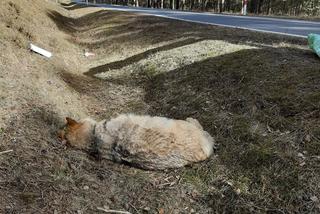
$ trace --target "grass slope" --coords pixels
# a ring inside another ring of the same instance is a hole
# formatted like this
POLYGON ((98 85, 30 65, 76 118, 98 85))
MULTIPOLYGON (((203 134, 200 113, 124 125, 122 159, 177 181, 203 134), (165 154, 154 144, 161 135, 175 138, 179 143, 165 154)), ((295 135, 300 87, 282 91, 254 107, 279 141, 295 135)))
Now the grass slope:
POLYGON ((306 49, 306 41, 287 37, 189 23, 120 12, 105 11, 97 8, 85 8, 66 2, 62 8, 57 5, 39 0, 31 5, 25 0, 10 1, 6 0, 0 3, 0 33, 2 52, 0 56, 1 117, 0 150, 15 149, 12 153, 0 155, 0 213, 97 213, 97 207, 125 210, 135 213, 319 213, 319 209, 320 115, 320 80, 319 59, 310 51, 306 49), (97 162, 81 151, 65 148, 56 140, 56 131, 66 115, 78 118, 86 116, 102 119, 124 112, 158 115, 181 119, 191 116, 198 119, 215 138, 220 147, 208 161, 184 168, 158 172, 141 170, 103 160, 97 162), (27 46, 29 40, 53 51, 54 56, 50 61, 28 51, 27 46), (96 57, 88 58, 83 57, 83 50, 89 50, 95 53, 96 57))

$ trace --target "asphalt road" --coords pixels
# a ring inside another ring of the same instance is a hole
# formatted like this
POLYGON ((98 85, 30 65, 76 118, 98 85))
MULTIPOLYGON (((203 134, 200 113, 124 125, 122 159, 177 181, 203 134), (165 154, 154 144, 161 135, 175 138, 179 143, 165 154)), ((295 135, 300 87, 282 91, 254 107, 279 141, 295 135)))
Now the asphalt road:
MULTIPOLYGON (((119 6, 103 4, 96 4, 95 6, 103 7, 110 10, 126 11, 131 12, 139 13, 161 17, 191 22, 207 24, 228 27, 244 29, 257 31, 271 33, 281 34, 291 36, 306 38, 309 33, 313 33, 320 34, 320 22, 315 22, 299 20, 257 17, 226 15, 207 13, 202 13, 182 11, 166 10, 136 7, 119 6)), ((75 0, 76 3, 83 4, 83 1, 79 0, 75 0)))

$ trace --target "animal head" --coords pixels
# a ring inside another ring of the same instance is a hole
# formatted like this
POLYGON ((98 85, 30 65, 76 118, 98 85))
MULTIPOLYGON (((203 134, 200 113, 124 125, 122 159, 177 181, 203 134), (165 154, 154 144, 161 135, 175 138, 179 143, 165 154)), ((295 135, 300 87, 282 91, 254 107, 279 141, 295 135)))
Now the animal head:
POLYGON ((93 138, 93 134, 94 124, 95 122, 89 119, 79 122, 75 120, 68 117, 67 116, 65 126, 58 132, 58 136, 61 142, 65 143, 70 146, 80 149, 88 149, 90 146, 92 142, 93 138))

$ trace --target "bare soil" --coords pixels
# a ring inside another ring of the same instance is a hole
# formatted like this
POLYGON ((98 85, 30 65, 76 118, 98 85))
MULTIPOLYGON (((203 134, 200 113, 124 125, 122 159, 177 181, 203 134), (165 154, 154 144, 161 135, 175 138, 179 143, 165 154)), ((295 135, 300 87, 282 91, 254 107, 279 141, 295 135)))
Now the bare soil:
POLYGON ((13 149, 10 153, 0 154, 0 213, 99 213, 97 206, 136 213, 320 213, 320 78, 319 59, 308 48, 305 40, 281 36, 190 23, 128 13, 81 7, 65 1, 61 6, 49 1, 36 0, 31 4, 26 0, 1 0, 0 8, 0 152, 13 149), (97 161, 84 152, 66 148, 58 142, 56 132, 64 122, 64 116, 70 116, 78 119, 89 116, 100 120, 126 112, 164 116, 172 118, 183 119, 190 116, 198 119, 220 145, 214 155, 207 161, 180 169, 163 171, 146 171, 104 160, 97 161), (53 52, 53 58, 47 59, 28 50, 29 41, 53 52), (84 51, 94 52, 96 56, 84 57, 84 51))

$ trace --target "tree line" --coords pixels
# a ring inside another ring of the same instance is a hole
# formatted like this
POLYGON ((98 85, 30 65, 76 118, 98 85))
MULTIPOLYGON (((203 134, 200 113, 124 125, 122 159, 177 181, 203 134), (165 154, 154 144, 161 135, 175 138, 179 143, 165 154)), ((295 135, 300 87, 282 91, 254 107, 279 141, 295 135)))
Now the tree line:
MULTIPOLYGON (((242 9, 244 0, 91 0, 91 2, 102 3, 117 4, 144 7, 155 8, 159 8, 181 10, 210 11, 222 13, 223 12, 240 13, 242 9)), ((247 7, 247 12, 253 14, 276 15, 305 16, 320 16, 320 0, 248 0, 247 7)))

